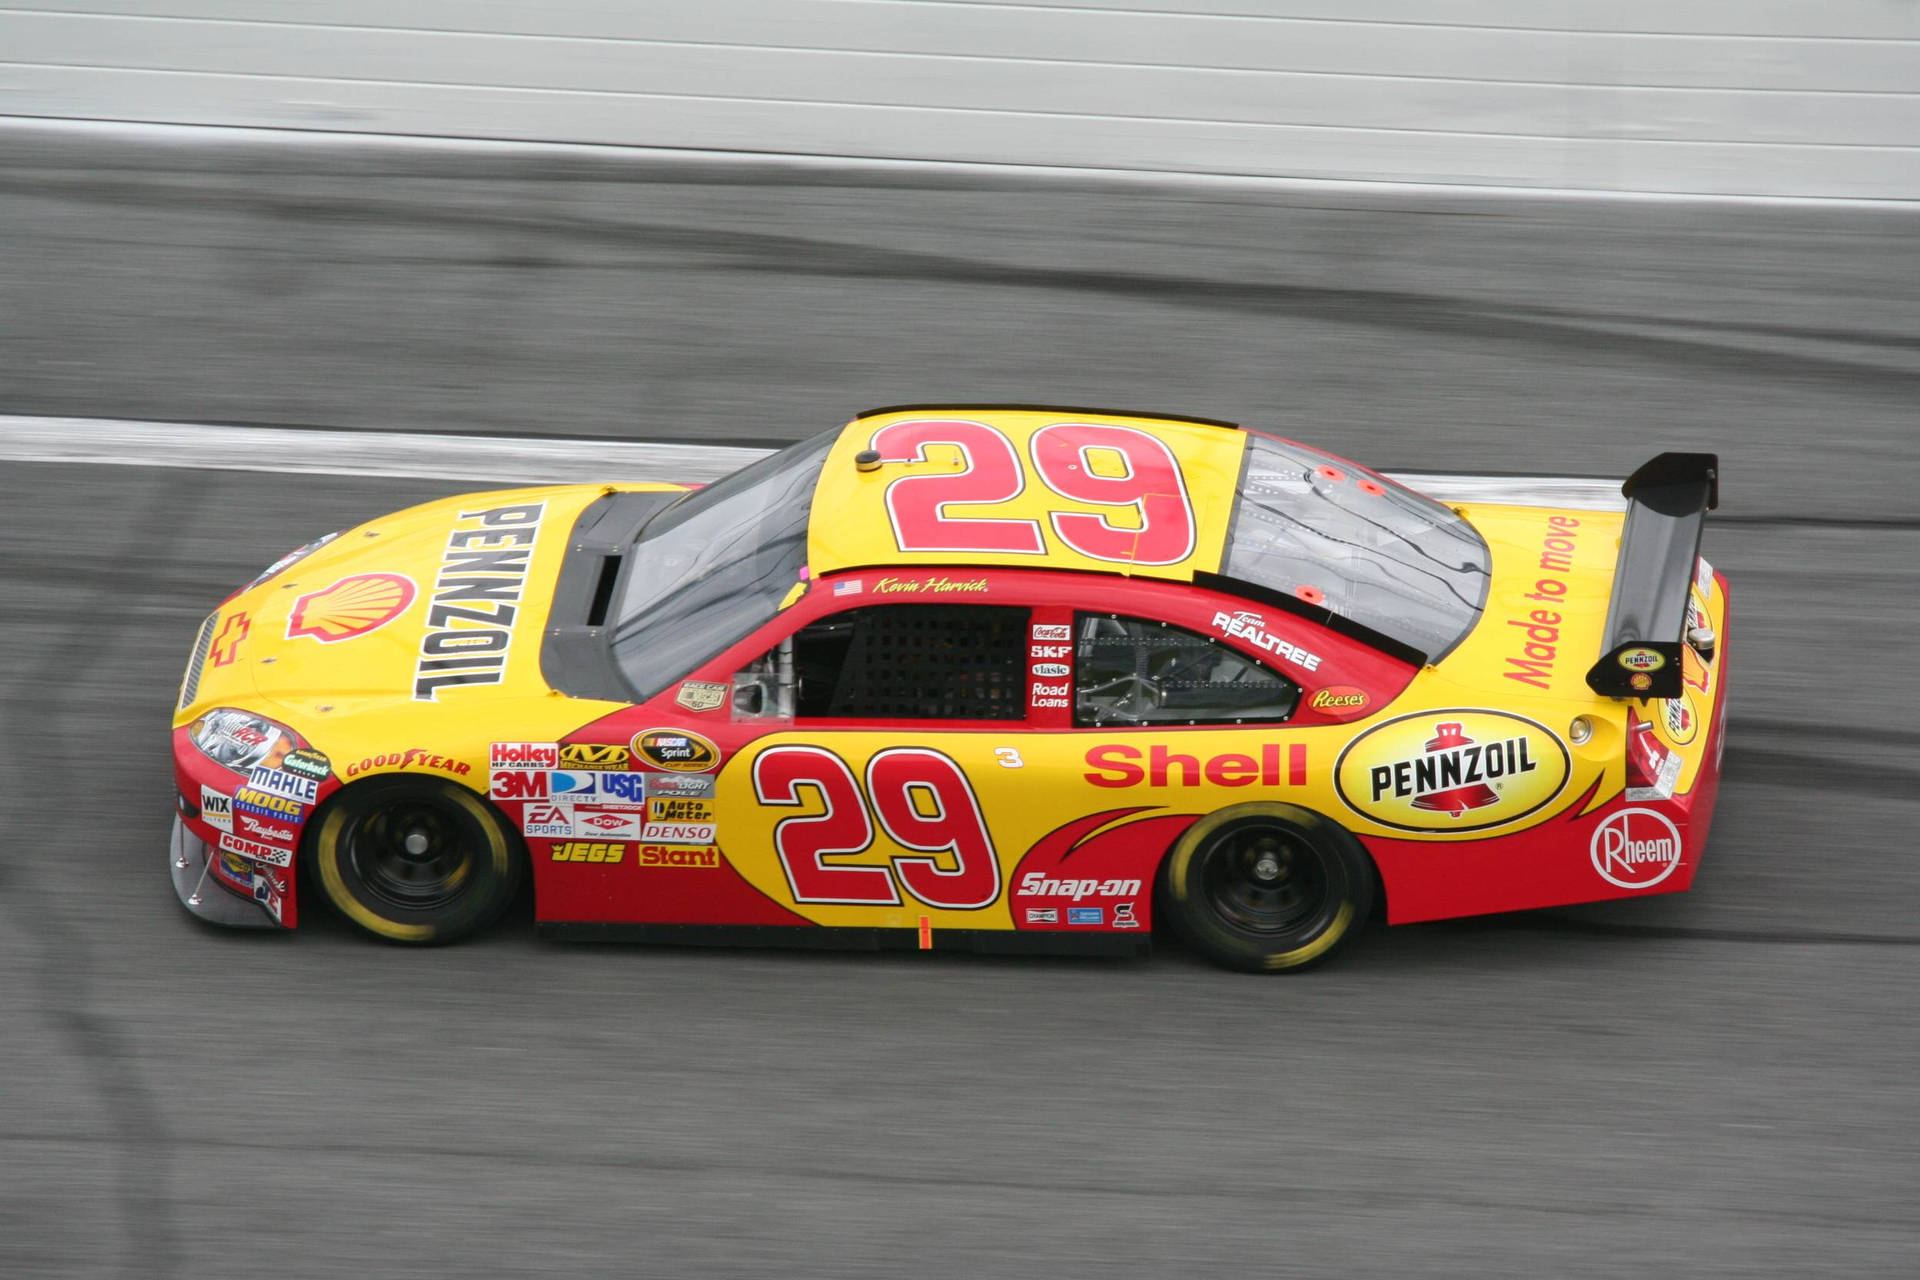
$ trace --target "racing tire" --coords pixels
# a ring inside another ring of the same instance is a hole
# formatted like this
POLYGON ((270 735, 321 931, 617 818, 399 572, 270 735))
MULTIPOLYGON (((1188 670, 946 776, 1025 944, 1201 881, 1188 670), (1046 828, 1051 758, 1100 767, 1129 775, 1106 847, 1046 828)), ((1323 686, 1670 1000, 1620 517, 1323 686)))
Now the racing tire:
POLYGON ((367 779, 343 790, 332 799, 313 829, 308 857, 315 876, 331 904, 356 927, 387 941, 415 945, 443 944, 468 937, 491 924, 514 899, 524 874, 524 853, 518 838, 484 799, 453 783, 409 774, 367 779))
POLYGON ((1227 968, 1251 972, 1297 972, 1326 961, 1357 935, 1371 914, 1375 872, 1368 854, 1348 831, 1318 813, 1294 805, 1258 802, 1229 806, 1200 819, 1179 838, 1162 866, 1162 909, 1180 936, 1210 959, 1227 968))

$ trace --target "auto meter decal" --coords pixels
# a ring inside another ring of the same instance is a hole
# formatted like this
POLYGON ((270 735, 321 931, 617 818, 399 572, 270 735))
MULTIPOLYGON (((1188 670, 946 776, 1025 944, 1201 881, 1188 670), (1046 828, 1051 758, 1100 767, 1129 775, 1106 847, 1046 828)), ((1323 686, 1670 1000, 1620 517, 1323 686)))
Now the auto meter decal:
POLYGON ((310 637, 327 644, 359 637, 383 627, 405 612, 417 597, 417 587, 411 578, 395 573, 381 572, 349 575, 320 590, 300 596, 294 601, 287 624, 286 638, 310 637))
POLYGON ((637 734, 632 741, 632 752, 640 759, 657 768, 676 772, 697 773, 711 771, 720 763, 720 752, 713 743, 699 734, 678 730, 654 729, 637 734))
POLYGON ((1335 782, 1341 798, 1353 811, 1381 825, 1405 831, 1448 833, 1479 831, 1516 822, 1549 805, 1567 785, 1571 764, 1568 750, 1556 736, 1535 721, 1506 713, 1469 709, 1450 709, 1415 713, 1384 722, 1352 741, 1336 762, 1335 782))

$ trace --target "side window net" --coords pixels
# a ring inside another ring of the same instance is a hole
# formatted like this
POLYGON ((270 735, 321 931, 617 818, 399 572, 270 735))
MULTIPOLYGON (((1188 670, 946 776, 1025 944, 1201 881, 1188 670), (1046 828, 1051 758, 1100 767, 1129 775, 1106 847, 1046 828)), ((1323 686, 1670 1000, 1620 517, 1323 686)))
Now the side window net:
POLYGON ((1279 674, 1209 638, 1162 622, 1112 615, 1079 614, 1076 619, 1075 726, 1228 724, 1286 720, 1297 706, 1299 688, 1279 674))

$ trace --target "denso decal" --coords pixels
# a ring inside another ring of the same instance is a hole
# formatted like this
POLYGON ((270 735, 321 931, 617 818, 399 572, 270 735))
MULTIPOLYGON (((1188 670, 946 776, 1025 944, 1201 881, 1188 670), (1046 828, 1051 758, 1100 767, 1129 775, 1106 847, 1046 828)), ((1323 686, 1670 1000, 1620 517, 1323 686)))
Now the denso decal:
POLYGON ((1317 690, 1306 699, 1306 708, 1338 715, 1351 714, 1365 709, 1369 704, 1369 696, 1364 690, 1348 685, 1336 685, 1317 690))
POLYGON ((622 862, 629 847, 626 843, 598 841, 566 841, 553 844, 550 854, 552 861, 612 865, 622 862))
POLYGON ((490 768, 495 769, 536 769, 551 770, 560 767, 560 748, 553 742, 495 742, 490 747, 490 768))
POLYGON ((1245 640, 1252 646, 1273 654, 1308 671, 1316 671, 1322 660, 1321 656, 1302 649, 1270 632, 1264 615, 1253 611, 1242 610, 1231 613, 1221 611, 1213 614, 1212 625, 1223 634, 1245 640))
POLYGON ((565 743, 558 747, 558 767, 566 769, 626 769, 630 762, 630 752, 624 744, 565 743))
POLYGON ((647 821, 641 833, 640 839, 661 844, 684 845, 701 845, 713 843, 717 828, 714 822, 691 822, 685 823, 647 821))
POLYGON ((1222 787, 1307 785, 1307 747, 1301 742, 1286 745, 1284 767, 1281 743, 1262 743, 1259 758, 1239 752, 1203 757, 1156 744, 1144 751, 1131 745, 1104 745, 1087 749, 1084 762, 1097 772, 1083 773, 1084 780, 1098 787, 1118 788, 1145 785, 1157 787, 1173 785, 1193 787, 1205 782, 1222 787))
POLYGON ((359 637, 383 627, 405 612, 417 596, 417 587, 411 578, 393 572, 359 573, 344 577, 327 587, 298 597, 292 606, 286 632, 287 639, 309 637, 327 644, 359 637))
POLYGON ((460 513, 451 533, 434 584, 416 666, 413 699, 435 702, 443 689, 465 685, 501 683, 545 504, 537 502, 460 513))
POLYGON ((1629 808, 1612 814, 1594 830, 1590 843, 1590 857, 1595 870, 1609 883, 1625 889, 1647 889, 1665 880, 1680 864, 1683 846, 1678 828, 1663 814, 1651 809, 1629 808))
POLYGON ((1460 832, 1481 830, 1518 821, 1551 803, 1562 792, 1570 775, 1571 760, 1564 743, 1537 722, 1502 712, 1451 708, 1401 716, 1370 729, 1348 745, 1335 764, 1336 789, 1350 809, 1382 825, 1408 831, 1460 832))
POLYGON ((645 868, 716 869, 723 865, 717 847, 686 847, 649 844, 639 845, 638 866, 645 868))
POLYGON ((199 810, 202 821, 219 831, 232 831, 232 798, 201 785, 199 810))
POLYGON ((1142 881, 1136 878, 1084 879, 1051 877, 1039 872, 1029 872, 1021 877, 1018 893, 1033 896, 1068 898, 1077 901, 1087 898, 1108 897, 1131 897, 1141 893, 1142 881))
POLYGON ((659 768, 679 772, 707 772, 717 767, 720 760, 719 750, 713 743, 700 735, 686 731, 656 729, 640 733, 632 740, 632 750, 637 756, 659 768))
POLYGON ((344 777, 351 778, 376 770, 397 769, 430 769, 449 773, 458 776, 467 776, 471 771, 470 763, 418 748, 409 748, 404 750, 376 755, 346 767, 344 777))
POLYGON ((300 804, 311 804, 317 801, 318 782, 314 779, 268 766, 256 766, 248 774, 248 786, 252 789, 295 801, 300 804))
POLYGON ((223 831, 218 838, 219 847, 224 853, 280 867, 290 866, 294 855, 292 850, 268 845, 223 831))

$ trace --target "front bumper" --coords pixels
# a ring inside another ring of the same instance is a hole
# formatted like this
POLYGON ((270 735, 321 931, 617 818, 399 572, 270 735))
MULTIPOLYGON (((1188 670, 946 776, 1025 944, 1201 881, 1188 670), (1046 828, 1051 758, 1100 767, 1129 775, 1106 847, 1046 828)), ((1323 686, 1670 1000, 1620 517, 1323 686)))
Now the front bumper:
MULTIPOLYGON (((206 843, 191 833, 177 815, 173 822, 168 859, 170 874, 177 896, 189 912, 209 923, 238 928, 274 928, 280 925, 271 914, 265 898, 274 890, 271 878, 251 897, 244 896, 213 874, 208 860, 215 853, 206 843)), ((255 869, 256 882, 271 868, 255 869)))

